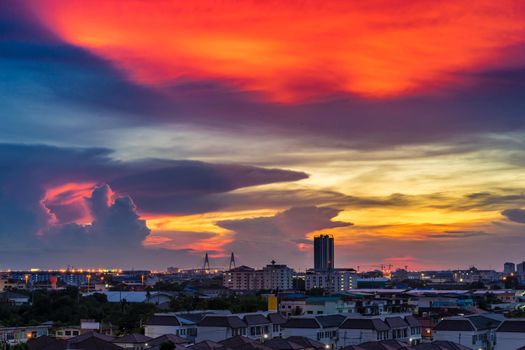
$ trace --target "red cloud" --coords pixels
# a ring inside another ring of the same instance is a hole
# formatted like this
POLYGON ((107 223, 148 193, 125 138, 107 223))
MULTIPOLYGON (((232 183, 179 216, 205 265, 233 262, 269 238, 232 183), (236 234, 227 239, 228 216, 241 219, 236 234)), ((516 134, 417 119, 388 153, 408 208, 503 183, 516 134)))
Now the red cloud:
POLYGON ((428 1, 334 1, 329 3, 314 1, 261 1, 257 2, 215 1, 184 2, 170 1, 68 0, 44 0, 30 4, 45 24, 66 41, 86 48, 108 59, 127 72, 131 79, 143 84, 161 86, 182 78, 224 81, 244 91, 257 91, 276 101, 296 101, 341 92, 377 97, 392 96, 430 90, 434 87, 465 81, 457 72, 476 71, 483 67, 500 68, 518 64, 522 58, 505 54, 505 49, 522 43, 525 32, 525 9, 522 2, 512 0, 471 2, 466 0, 450 2, 428 1))

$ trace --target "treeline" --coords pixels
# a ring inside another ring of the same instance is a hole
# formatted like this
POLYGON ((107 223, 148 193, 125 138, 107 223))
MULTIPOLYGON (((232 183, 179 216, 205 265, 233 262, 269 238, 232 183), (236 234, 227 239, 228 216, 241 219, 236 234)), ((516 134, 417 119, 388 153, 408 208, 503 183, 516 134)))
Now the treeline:
POLYGON ((31 305, 13 305, 5 303, 0 304, 0 325, 8 326, 37 325, 47 321, 52 321, 59 325, 79 325, 81 319, 95 319, 114 327, 123 332, 133 331, 139 329, 142 323, 155 312, 155 305, 143 303, 129 303, 124 300, 119 303, 108 303, 106 296, 102 294, 96 294, 86 297, 81 297, 77 288, 69 287, 64 290, 58 291, 35 290, 30 295, 31 305))
MULTIPOLYGON (((181 294, 170 301, 170 310, 157 310, 157 305, 149 303, 130 303, 124 299, 117 303, 110 303, 105 295, 96 293, 90 296, 82 297, 76 287, 69 287, 64 290, 56 291, 36 290, 29 294, 31 305, 14 305, 6 303, 0 303, 0 326, 16 326, 37 325, 47 321, 52 321, 58 325, 79 325, 81 319, 94 319, 117 329, 122 333, 139 331, 144 323, 157 311, 173 311, 218 310, 227 309, 234 313, 266 310, 267 306, 266 300, 260 296, 233 296, 210 299, 205 299, 181 294)), ((24 291, 15 291, 19 293, 28 293, 24 291)))
POLYGON ((218 298, 208 299, 181 295, 171 300, 170 307, 172 311, 182 311, 205 310, 229 310, 233 313, 252 312, 259 311, 267 309, 267 300, 258 295, 242 296, 234 296, 218 298))

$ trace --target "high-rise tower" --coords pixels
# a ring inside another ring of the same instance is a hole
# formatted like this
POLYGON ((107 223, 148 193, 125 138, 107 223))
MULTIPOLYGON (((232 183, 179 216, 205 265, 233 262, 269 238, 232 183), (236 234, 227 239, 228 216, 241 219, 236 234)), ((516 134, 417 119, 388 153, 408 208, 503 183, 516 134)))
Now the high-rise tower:
POLYGON ((335 267, 334 258, 335 260, 334 251, 334 239, 332 235, 321 235, 314 237, 314 269, 317 271, 326 271, 331 270, 335 267))

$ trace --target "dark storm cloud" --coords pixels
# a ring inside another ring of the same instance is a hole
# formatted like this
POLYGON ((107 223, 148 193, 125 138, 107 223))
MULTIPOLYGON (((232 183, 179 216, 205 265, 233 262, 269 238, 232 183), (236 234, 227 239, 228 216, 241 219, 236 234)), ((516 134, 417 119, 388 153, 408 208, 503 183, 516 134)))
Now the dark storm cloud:
POLYGON ((233 241, 225 246, 225 250, 238 252, 243 264, 256 264, 264 258, 268 261, 279 258, 287 260, 282 263, 296 262, 301 266, 307 261, 311 248, 304 251, 298 245, 303 244, 307 234, 314 231, 325 230, 333 228, 351 226, 352 223, 337 221, 332 221, 341 210, 328 207, 294 207, 279 213, 271 217, 261 217, 237 220, 221 221, 218 225, 234 232, 233 241))
POLYGON ((525 224, 525 210, 514 208, 516 209, 511 209, 503 210, 501 214, 507 218, 509 220, 518 223, 525 224))
MULTIPOLYGON (((15 251, 25 250, 28 242, 36 242, 38 237, 45 246, 47 238, 52 239, 53 246, 81 247, 83 243, 106 247, 119 245, 134 246, 141 250, 140 244, 149 233, 144 221, 139 218, 135 204, 142 210, 140 197, 151 190, 150 198, 169 196, 170 200, 182 200, 177 196, 182 194, 182 199, 250 186, 275 182, 299 180, 307 176, 303 173, 274 169, 266 169, 248 166, 204 163, 190 161, 142 160, 134 162, 124 162, 111 159, 111 150, 91 148, 63 148, 40 145, 22 145, 0 144, 0 243, 5 247, 10 247, 15 251), (47 207, 43 201, 47 189, 68 183, 79 183, 110 184, 97 188, 86 201, 93 221, 88 225, 73 224, 72 219, 79 216, 78 207, 68 214, 62 206, 60 215, 53 215, 53 206, 47 207), (118 197, 112 201, 110 197, 110 186, 113 181, 117 185, 113 188, 118 197), (139 200, 135 200, 134 193, 139 200)), ((208 208, 195 208, 195 212, 202 212, 208 208)), ((145 203, 146 210, 151 208, 145 203)))

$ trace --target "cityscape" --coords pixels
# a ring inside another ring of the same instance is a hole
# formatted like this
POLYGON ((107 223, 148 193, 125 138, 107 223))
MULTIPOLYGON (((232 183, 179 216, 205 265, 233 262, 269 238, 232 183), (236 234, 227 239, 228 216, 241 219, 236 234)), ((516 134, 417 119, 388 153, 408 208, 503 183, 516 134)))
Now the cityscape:
POLYGON ((78 325, 49 322, 24 326, 0 327, 1 338, 8 344, 27 344, 30 349, 93 349, 120 348, 146 349, 187 347, 191 349, 214 349, 218 348, 275 350, 286 349, 375 349, 382 345, 386 349, 405 349, 431 345, 438 349, 517 349, 525 340, 525 262, 505 262, 500 270, 481 270, 474 267, 465 270, 415 271, 387 266, 368 271, 337 267, 334 236, 322 234, 314 237, 314 267, 301 272, 273 260, 260 269, 243 265, 237 266, 234 253, 230 255, 229 268, 225 270, 214 268, 206 252, 202 267, 191 269, 169 267, 164 271, 108 269, 80 269, 4 271, 0 280, 0 300, 13 308, 36 307, 36 295, 43 293, 48 298, 73 291, 82 299, 96 298, 100 302, 118 306, 133 305, 147 305, 147 311, 136 314, 128 330, 123 324, 106 323, 99 319, 80 319, 78 325))
POLYGON ((525 350, 525 3, 521 0, 475 1, 331 0, 0 0, 0 350, 525 350))

